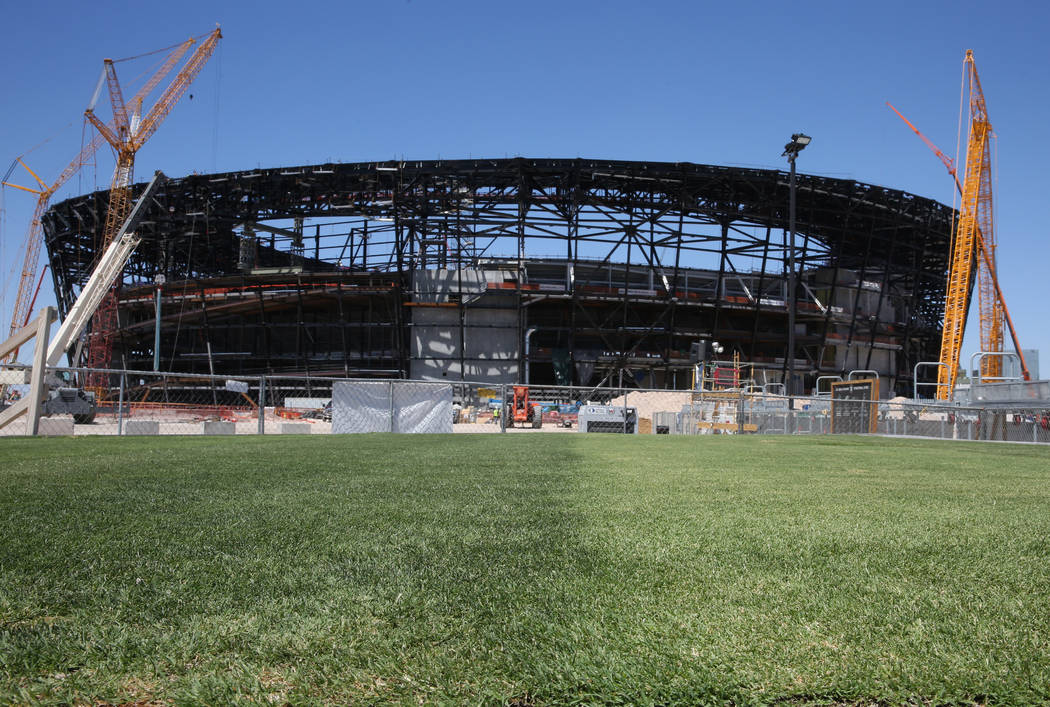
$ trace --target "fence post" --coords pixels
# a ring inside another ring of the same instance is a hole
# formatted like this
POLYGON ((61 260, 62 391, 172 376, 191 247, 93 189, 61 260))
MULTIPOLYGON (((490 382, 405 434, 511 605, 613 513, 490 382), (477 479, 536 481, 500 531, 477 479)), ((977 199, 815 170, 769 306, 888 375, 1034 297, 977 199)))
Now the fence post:
POLYGON ((122 371, 120 377, 118 397, 117 428, 117 436, 123 436, 123 410, 125 387, 125 381, 126 373, 122 371))
POLYGON ((744 402, 744 390, 741 388, 738 399, 737 412, 737 434, 743 434, 744 428, 743 416, 744 402))
POLYGON ((395 429, 394 406, 394 388, 395 382, 391 379, 389 386, 389 411, 390 423, 389 432, 393 433, 397 430, 395 429))
POLYGON ((265 376, 260 376, 259 382, 258 411, 258 428, 257 432, 260 436, 265 434, 265 428, 266 382, 265 376))
POLYGON ((626 434, 627 433, 628 421, 627 417, 628 413, 628 394, 625 388, 623 396, 624 400, 623 405, 623 433, 626 434))
POLYGON ((506 433, 506 413, 507 409, 506 402, 506 384, 501 384, 500 389, 500 409, 499 407, 500 433, 506 433))

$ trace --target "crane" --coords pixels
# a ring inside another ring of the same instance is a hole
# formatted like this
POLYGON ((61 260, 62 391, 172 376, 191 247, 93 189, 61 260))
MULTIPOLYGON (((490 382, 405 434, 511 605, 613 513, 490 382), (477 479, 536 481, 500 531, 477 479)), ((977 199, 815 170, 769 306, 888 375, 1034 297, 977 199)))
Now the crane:
MULTIPOLYGON (((104 80, 107 88, 113 115, 111 124, 104 123, 95 114, 93 105, 85 111, 85 116, 116 154, 117 162, 109 194, 109 202, 101 242, 96 250, 99 255, 105 251, 128 214, 135 157, 138 151, 156 131, 209 59, 222 36, 220 27, 216 27, 199 45, 176 76, 144 116, 142 100, 130 101, 130 106, 125 102, 113 61, 106 58, 96 95, 96 100, 104 80)), ((116 327, 116 296, 114 291, 110 291, 97 309, 92 324, 92 335, 88 341, 87 364, 89 368, 105 368, 109 366, 112 352, 112 337, 116 327)))
MULTIPOLYGON (((1012 341, 1019 360, 1023 377, 1026 381, 1030 380, 1030 376, 1017 333, 1012 321, 1005 299, 998 281, 996 269, 979 227, 976 233, 977 251, 980 257, 980 266, 987 272, 994 291, 994 295, 1000 307, 1011 335, 1012 341)), ((958 176, 954 160, 948 157, 895 107, 887 101, 887 106, 897 114, 923 141, 943 163, 952 177, 960 195, 964 192, 958 176)), ((983 347, 993 345, 982 339, 982 350, 990 350, 983 347)))
MULTIPOLYGON (((47 350, 39 356, 38 361, 42 367, 54 367, 86 326, 97 306, 116 279, 142 239, 134 230, 152 204, 154 191, 168 179, 158 170, 152 180, 148 183, 111 244, 102 255, 55 336, 50 340, 47 350)), ((94 419, 96 398, 92 398, 80 391, 74 391, 69 401, 63 395, 53 396, 43 404, 44 414, 73 414, 75 420, 78 414, 85 414, 94 419)), ((30 408, 32 395, 23 398, 0 412, 0 429, 22 415, 35 412, 30 408)))
MULTIPOLYGON (((993 230, 991 168, 991 148, 992 128, 972 52, 968 49, 964 62, 967 79, 970 118, 966 154, 966 169, 963 181, 959 218, 956 225, 950 262, 940 360, 945 365, 939 368, 937 397, 946 400, 954 389, 974 273, 973 264, 978 232, 983 236, 984 248, 990 262, 994 265, 996 244, 993 230)), ((980 308, 981 347, 983 351, 997 352, 1002 350, 1002 312, 997 301, 992 298, 991 274, 984 268, 977 273, 980 308)), ((1001 375, 1001 358, 992 356, 982 360, 982 376, 997 377, 1001 375)))
MULTIPOLYGON (((36 278, 40 249, 43 241, 42 218, 48 207, 51 197, 90 160, 104 142, 103 134, 97 133, 93 137, 64 169, 55 181, 49 185, 25 163, 23 154, 14 161, 33 177, 39 188, 32 188, 9 182, 5 176, 4 185, 34 194, 37 201, 23 245, 23 261, 16 298, 14 303, 9 332, 13 333, 28 323, 35 297, 33 285, 36 278)), ((196 40, 191 38, 175 46, 158 69, 143 85, 132 99, 132 104, 140 106, 145 99, 179 62, 196 40)), ((12 362, 18 357, 17 347, 8 358, 12 362)), ((112 121, 107 127, 112 131, 115 127, 112 121)))
MULTIPOLYGON (((992 215, 991 139, 993 134, 972 51, 968 49, 964 62, 968 90, 970 115, 964 181, 960 183, 953 161, 945 155, 893 106, 887 103, 942 161, 954 179, 962 200, 952 240, 946 298, 937 391, 937 399, 949 399, 954 389, 973 282, 977 279, 980 314, 980 331, 981 351, 1002 352, 1004 318, 1008 324, 1025 380, 1031 378, 996 275, 994 221, 992 215)), ((990 356, 981 361, 982 377, 1001 378, 1002 357, 990 356)))

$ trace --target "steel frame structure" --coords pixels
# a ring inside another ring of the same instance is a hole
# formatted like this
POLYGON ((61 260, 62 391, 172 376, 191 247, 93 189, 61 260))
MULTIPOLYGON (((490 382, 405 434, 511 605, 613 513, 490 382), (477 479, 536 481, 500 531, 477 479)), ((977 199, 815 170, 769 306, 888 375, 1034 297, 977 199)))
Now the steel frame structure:
MULTIPOLYGON (((683 387, 671 372, 688 367, 689 343, 714 338, 745 360, 773 371, 786 368, 788 172, 680 163, 514 158, 510 159, 332 164, 189 176, 171 180, 159 191, 153 215, 139 226, 144 240, 124 271, 114 365, 146 369, 152 363, 155 276, 164 275, 163 366, 169 370, 409 377, 412 369, 414 324, 422 308, 440 307, 459 314, 461 337, 469 308, 512 302, 517 315, 517 371, 532 370, 533 382, 553 382, 554 358, 595 365, 598 379, 614 384, 648 378, 648 385, 683 387), (462 288, 440 295, 420 291, 418 274, 429 270, 459 284, 470 271, 489 273, 481 294, 462 288)), ((899 392, 910 391, 913 364, 938 358, 953 209, 940 203, 897 190, 849 180, 799 174, 796 233, 798 371, 806 373, 809 388, 817 375, 871 367, 872 351, 893 350, 889 374, 899 392)), ((108 192, 100 191, 55 204, 43 218, 59 310, 65 315, 92 269, 102 243, 108 192)))

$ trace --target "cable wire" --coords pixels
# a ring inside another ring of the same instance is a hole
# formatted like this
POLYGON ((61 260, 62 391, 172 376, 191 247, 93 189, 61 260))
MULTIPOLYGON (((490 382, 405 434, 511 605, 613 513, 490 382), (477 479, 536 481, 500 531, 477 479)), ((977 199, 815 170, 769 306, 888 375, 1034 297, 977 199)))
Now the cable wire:
MULTIPOLYGON (((120 59, 112 60, 115 63, 120 63, 130 61, 141 58, 172 50, 180 46, 185 43, 185 39, 183 42, 179 42, 170 46, 144 53, 120 59)), ((191 38, 195 40, 198 40, 211 34, 210 32, 191 38)))

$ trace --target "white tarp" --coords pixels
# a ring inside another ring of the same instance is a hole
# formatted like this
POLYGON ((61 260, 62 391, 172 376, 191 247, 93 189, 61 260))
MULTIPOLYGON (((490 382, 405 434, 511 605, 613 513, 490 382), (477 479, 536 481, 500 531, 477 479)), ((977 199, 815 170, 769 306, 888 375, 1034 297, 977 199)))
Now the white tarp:
POLYGON ((349 433, 386 432, 391 430, 390 399, 391 382, 381 382, 337 381, 333 383, 332 412, 332 433, 349 433))
POLYGON ((445 384, 432 384, 412 382, 399 382, 394 384, 394 402, 395 424, 394 431, 416 433, 453 433, 453 414, 452 409, 453 399, 452 386, 445 384))
POLYGON ((376 381, 338 381, 333 384, 332 411, 332 433, 398 432, 403 433, 452 433, 452 386, 447 384, 434 384, 411 381, 380 382, 376 381))

